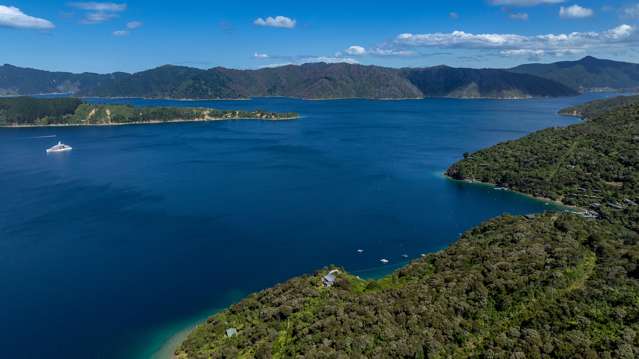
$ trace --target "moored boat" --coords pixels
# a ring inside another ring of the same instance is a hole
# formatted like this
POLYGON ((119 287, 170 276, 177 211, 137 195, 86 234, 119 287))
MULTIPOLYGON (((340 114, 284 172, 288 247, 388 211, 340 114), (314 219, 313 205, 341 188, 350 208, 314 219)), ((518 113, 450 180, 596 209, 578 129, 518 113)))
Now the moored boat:
POLYGON ((51 153, 64 152, 72 150, 72 147, 68 145, 58 142, 59 143, 46 150, 46 153, 51 153))

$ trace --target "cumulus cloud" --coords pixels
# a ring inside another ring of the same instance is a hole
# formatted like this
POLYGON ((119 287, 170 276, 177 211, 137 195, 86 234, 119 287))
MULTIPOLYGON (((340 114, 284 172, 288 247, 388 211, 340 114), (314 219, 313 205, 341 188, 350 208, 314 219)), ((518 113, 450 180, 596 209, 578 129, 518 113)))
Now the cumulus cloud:
POLYGON ((523 21, 527 21, 529 18, 529 17, 528 13, 511 13, 510 15, 509 13, 509 18, 515 20, 523 21))
POLYGON ((609 30, 600 32, 576 32, 561 34, 550 34, 529 36, 513 34, 475 34, 462 31, 456 31, 449 33, 439 33, 417 34, 406 33, 398 35, 394 42, 396 49, 416 49, 439 48, 491 50, 498 51, 512 56, 517 55, 544 54, 552 55, 576 53, 591 49, 607 49, 625 47, 629 44, 639 43, 636 27, 624 24, 609 30))
POLYGON ((356 45, 353 45, 346 49, 345 52, 350 55, 360 56, 366 54, 366 50, 364 47, 356 45))
POLYGON ((490 0, 490 4, 498 6, 510 6, 527 7, 548 4, 554 4, 563 3, 565 0, 490 0))
POLYGON ((254 24, 260 26, 272 27, 281 28, 286 28, 290 29, 294 28, 296 24, 296 20, 290 18, 285 16, 275 16, 277 17, 258 18, 254 20, 254 24))
POLYGON ((10 6, 6 6, 0 5, 0 27, 6 27, 22 29, 51 29, 55 27, 53 23, 45 19, 35 17, 25 14, 18 8, 10 6))
POLYGON ((580 6, 576 4, 568 7, 560 7, 559 14, 561 18, 570 19, 575 19, 591 17, 594 13, 592 9, 586 8, 580 6))
POLYGON ((254 58, 261 59, 266 59, 271 57, 268 54, 255 52, 254 54, 254 58))
POLYGON ((85 24, 95 24, 105 22, 115 18, 119 16, 119 14, 127 9, 127 4, 123 3, 99 2, 70 2, 69 6, 86 12, 81 22, 85 24))

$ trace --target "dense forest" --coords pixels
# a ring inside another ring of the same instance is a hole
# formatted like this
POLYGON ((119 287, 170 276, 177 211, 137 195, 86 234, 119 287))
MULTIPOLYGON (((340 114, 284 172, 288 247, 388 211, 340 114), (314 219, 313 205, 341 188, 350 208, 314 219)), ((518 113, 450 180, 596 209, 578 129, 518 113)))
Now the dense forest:
POLYGON ((550 213, 517 217, 503 216, 486 222, 464 233, 458 241, 443 251, 428 255, 379 280, 364 280, 340 270, 332 287, 324 287, 322 278, 331 268, 293 279, 255 294, 213 316, 195 329, 176 351, 176 358, 383 358, 639 358, 639 218, 637 214, 639 167, 639 104, 619 107, 581 124, 561 129, 549 129, 472 154, 450 168, 447 174, 456 178, 478 180, 592 209, 596 216, 570 213, 550 213))
POLYGON ((80 99, 70 98, 62 98, 46 99, 27 97, 15 97, 11 98, 0 98, 0 126, 10 127, 15 126, 77 125, 96 125, 177 121, 201 121, 225 119, 247 119, 276 120, 293 119, 299 116, 294 113, 275 113, 258 110, 252 111, 219 110, 204 108, 158 107, 136 107, 128 105, 99 105, 83 103, 80 99))
POLYGON ((205 70, 190 67, 167 65, 133 74, 117 73, 103 75, 86 73, 78 74, 37 70, 8 65, 0 66, 0 94, 14 95, 59 92, 71 93, 77 96, 216 99, 223 98, 242 98, 276 96, 310 99, 362 98, 389 99, 436 97, 477 98, 483 97, 502 98, 551 97, 576 95, 577 91, 555 81, 527 74, 495 69, 466 69, 441 66, 413 69, 399 69, 343 63, 310 63, 252 70, 239 70, 217 67, 205 70))

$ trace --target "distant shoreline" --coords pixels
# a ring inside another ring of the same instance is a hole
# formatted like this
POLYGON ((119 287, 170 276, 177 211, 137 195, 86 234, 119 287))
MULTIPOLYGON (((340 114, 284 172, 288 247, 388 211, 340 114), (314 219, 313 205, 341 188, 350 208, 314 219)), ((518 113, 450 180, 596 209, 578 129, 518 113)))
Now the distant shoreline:
POLYGON ((163 121, 159 120, 147 121, 137 121, 118 123, 81 123, 59 124, 48 124, 44 125, 32 124, 6 125, 0 125, 0 128, 35 128, 58 127, 92 127, 115 126, 138 125, 153 125, 169 123, 181 123, 204 122, 227 121, 244 121, 248 120, 263 121, 290 121, 300 119, 302 116, 295 116, 291 117, 285 117, 273 119, 252 117, 244 118, 213 118, 209 119, 169 120, 163 121))

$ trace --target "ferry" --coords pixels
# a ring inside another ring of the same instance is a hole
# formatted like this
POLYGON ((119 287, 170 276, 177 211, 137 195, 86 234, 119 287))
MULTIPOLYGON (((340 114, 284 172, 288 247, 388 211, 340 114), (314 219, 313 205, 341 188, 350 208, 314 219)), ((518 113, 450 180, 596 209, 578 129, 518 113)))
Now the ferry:
POLYGON ((46 150, 46 153, 53 153, 64 152, 72 150, 72 147, 67 145, 60 142, 57 142, 59 143, 46 150))

